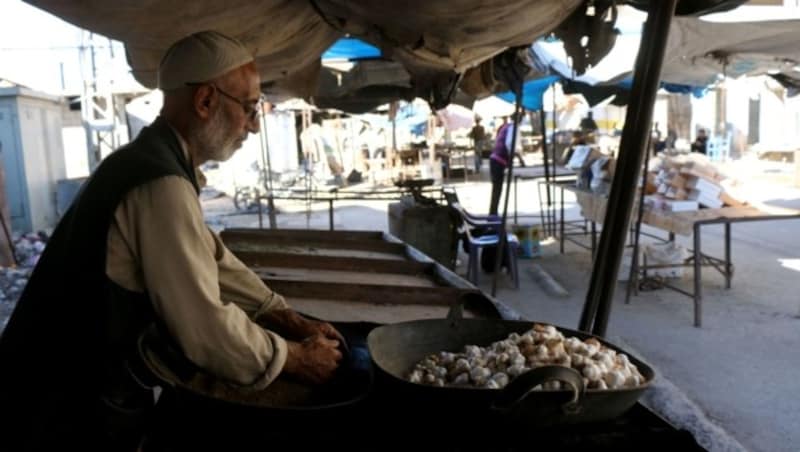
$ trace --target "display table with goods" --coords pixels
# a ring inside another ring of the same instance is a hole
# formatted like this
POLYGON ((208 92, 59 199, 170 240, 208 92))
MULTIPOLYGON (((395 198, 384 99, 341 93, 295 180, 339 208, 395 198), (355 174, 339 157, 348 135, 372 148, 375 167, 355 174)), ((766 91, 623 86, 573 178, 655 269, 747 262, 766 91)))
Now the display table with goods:
MULTIPOLYGON (((689 291, 670 282, 668 277, 659 279, 659 284, 692 298, 694 303, 694 324, 699 327, 702 323, 702 267, 712 267, 724 276, 726 289, 730 288, 734 270, 732 259, 731 225, 735 223, 759 221, 793 220, 800 219, 800 211, 746 202, 741 194, 745 188, 742 184, 724 176, 700 156, 673 157, 656 160, 648 173, 641 223, 666 232, 666 237, 644 232, 639 234, 674 244, 676 235, 691 236, 693 247, 687 255, 678 262, 639 262, 639 253, 634 253, 632 265, 638 270, 632 273, 629 283, 636 293, 641 280, 654 272, 678 277, 682 275, 682 267, 693 271, 693 287, 689 291), (722 225, 724 229, 724 255, 721 259, 702 252, 702 229, 713 225, 722 225)), ((558 194, 556 202, 559 206, 558 235, 563 254, 565 241, 571 241, 594 251, 597 241, 597 225, 604 221, 606 214, 606 193, 592 190, 578 179, 549 182, 545 184, 555 188, 558 194), (590 223, 590 228, 576 228, 574 222, 565 221, 564 191, 573 192, 584 220, 590 223), (590 236, 591 246, 575 240, 574 235, 590 236)), ((639 210, 635 208, 631 218, 637 218, 639 210)))

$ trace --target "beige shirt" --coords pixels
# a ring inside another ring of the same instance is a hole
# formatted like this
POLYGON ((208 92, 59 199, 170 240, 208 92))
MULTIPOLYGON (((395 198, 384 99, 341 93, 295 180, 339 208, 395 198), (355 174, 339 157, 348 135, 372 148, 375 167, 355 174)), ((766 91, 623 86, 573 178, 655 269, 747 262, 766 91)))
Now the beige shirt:
POLYGON ((156 312, 191 361, 214 374, 236 383, 260 389, 266 387, 281 371, 286 360, 287 344, 281 337, 263 329, 250 319, 271 309, 288 307, 283 297, 271 291, 263 282, 225 247, 218 236, 205 225, 199 200, 191 183, 180 176, 165 176, 133 189, 117 208, 109 231, 106 272, 110 279, 124 288, 136 292, 147 291, 156 312))

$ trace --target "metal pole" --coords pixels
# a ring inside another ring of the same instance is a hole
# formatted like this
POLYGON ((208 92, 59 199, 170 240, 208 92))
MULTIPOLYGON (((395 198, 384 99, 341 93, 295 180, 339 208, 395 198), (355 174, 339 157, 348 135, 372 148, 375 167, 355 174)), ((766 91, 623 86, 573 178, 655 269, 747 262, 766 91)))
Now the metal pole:
POLYGON ((334 230, 334 218, 333 203, 333 199, 329 199, 329 230, 332 231, 334 230))
MULTIPOLYGON (((492 296, 496 296, 497 282, 498 274, 500 270, 503 258, 503 253, 507 243, 507 237, 506 224, 508 209, 510 192, 510 188, 513 178, 513 171, 515 154, 515 150, 519 133, 519 127, 523 110, 522 105, 522 90, 521 86, 516 94, 516 101, 511 148, 509 151, 509 156, 508 173, 506 179, 506 191, 505 195, 503 213, 500 226, 496 256, 492 281, 492 296)), ((509 259, 514 259, 516 256, 510 256, 509 259)))
POLYGON ((266 115, 262 113, 261 117, 262 123, 262 140, 263 145, 262 150, 262 166, 266 162, 266 169, 267 173, 266 178, 266 185, 265 189, 267 190, 268 214, 270 229, 276 229, 277 225, 274 202, 273 186, 270 151, 268 140, 268 133, 266 115))
POLYGON ((564 249, 565 239, 565 193, 564 188, 565 187, 561 186, 560 195, 560 225, 559 223, 560 230, 559 234, 560 242, 560 253, 564 255, 565 247, 564 249))
POLYGON ((694 248, 693 252, 694 256, 694 310, 694 325, 697 327, 701 327, 702 323, 702 298, 701 277, 702 263, 701 240, 701 228, 700 223, 695 223, 693 229, 693 244, 694 248))
MULTIPOLYGON (((549 161, 547 153, 546 136, 546 130, 545 111, 543 105, 540 111, 540 121, 542 133, 542 150, 543 156, 546 186, 547 187, 546 192, 547 205, 550 206, 551 204, 551 194, 549 186, 550 180, 551 180, 549 168, 549 161)), ((542 224, 543 228, 546 226, 542 224)))
POLYGON ((639 195, 639 199, 637 217, 634 228, 634 243, 628 282, 625 299, 626 304, 630 304, 630 299, 632 287, 638 285, 638 261, 641 226, 643 218, 644 204, 644 194, 646 190, 647 180, 647 172, 649 164, 649 160, 651 153, 649 149, 655 144, 649 140, 644 160, 644 167, 642 171, 641 186, 641 191, 639 195))
POLYGON ((732 272, 731 257, 731 222, 724 222, 725 236, 725 267, 726 289, 730 289, 731 287, 732 272))
MULTIPOLYGON (((552 104, 553 126, 552 143, 554 167, 555 170, 556 153, 557 120, 557 108, 555 83, 551 85, 552 93, 552 104)), ((556 224, 555 226, 556 216, 555 207, 548 202, 548 219, 551 223, 551 236, 554 236, 556 232, 556 224)), ((548 192, 548 200, 550 199, 551 188, 548 184, 547 188, 548 192)), ((552 187, 552 193, 555 194, 555 187, 552 187)), ((555 178, 555 171, 554 172, 554 180, 555 178)), ((546 142, 546 135, 545 140, 546 142)), ((563 196, 563 189, 562 194, 563 196)))
POLYGON ((665 0, 650 3, 651 9, 644 27, 630 97, 632 101, 628 108, 621 142, 617 173, 613 181, 608 200, 606 215, 585 303, 579 324, 579 329, 602 336, 606 331, 612 305, 615 286, 638 181, 638 172, 642 165, 644 152, 648 152, 646 146, 669 31, 677 0, 665 0))
POLYGON ((519 177, 515 175, 514 180, 514 225, 518 224, 518 198, 517 200, 518 192, 518 181, 519 177))
POLYGON ((262 198, 258 189, 255 190, 256 194, 257 210, 258 217, 258 221, 259 229, 263 229, 263 210, 262 201, 261 203, 262 198))

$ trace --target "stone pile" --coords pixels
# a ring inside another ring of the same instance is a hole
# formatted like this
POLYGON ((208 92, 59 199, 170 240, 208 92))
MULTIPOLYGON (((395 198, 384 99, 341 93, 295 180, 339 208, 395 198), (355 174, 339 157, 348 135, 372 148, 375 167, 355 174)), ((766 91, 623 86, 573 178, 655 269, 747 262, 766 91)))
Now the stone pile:
POLYGON ((3 330, 16 303, 24 289, 33 268, 36 264, 46 245, 48 237, 44 232, 28 234, 15 238, 14 245, 18 266, 14 268, 10 267, 0 267, 0 332, 3 330))

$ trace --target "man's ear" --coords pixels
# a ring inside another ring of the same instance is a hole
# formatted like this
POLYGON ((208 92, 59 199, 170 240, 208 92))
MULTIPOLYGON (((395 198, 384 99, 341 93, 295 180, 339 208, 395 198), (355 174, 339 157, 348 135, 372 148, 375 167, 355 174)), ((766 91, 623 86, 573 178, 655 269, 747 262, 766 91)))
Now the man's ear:
POLYGON ((195 111, 200 118, 207 119, 211 117, 211 114, 216 101, 214 94, 214 89, 209 85, 203 85, 196 89, 193 98, 193 104, 195 111))

